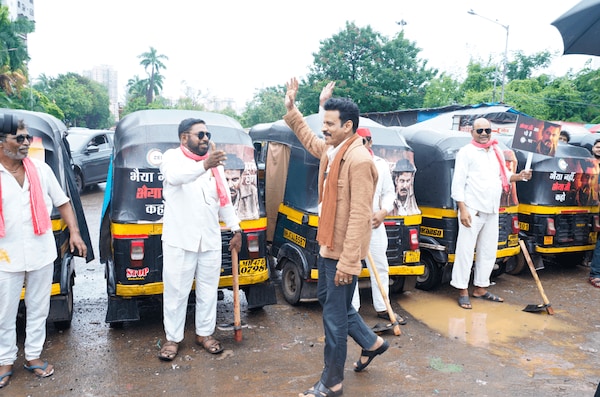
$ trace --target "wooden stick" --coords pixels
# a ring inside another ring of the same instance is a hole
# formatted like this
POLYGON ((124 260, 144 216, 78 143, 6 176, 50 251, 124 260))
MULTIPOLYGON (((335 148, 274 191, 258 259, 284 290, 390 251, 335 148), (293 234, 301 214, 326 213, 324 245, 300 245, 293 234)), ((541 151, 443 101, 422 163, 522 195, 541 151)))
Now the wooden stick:
POLYGON ((241 312, 239 298, 239 270, 238 253, 234 248, 231 252, 232 262, 233 301, 234 321, 234 339, 237 343, 242 341, 241 312))
POLYGON ((386 305, 386 308, 391 322, 394 326, 393 327, 394 334, 397 336, 401 335, 401 331, 393 310, 389 301, 388 296, 381 283, 377 269, 374 261, 369 250, 368 255, 368 259, 371 264, 371 269, 378 285, 381 294, 386 305))
POLYGON ((527 249, 526 245, 524 241, 520 239, 519 241, 521 248, 523 254, 525 258, 534 279, 536 283, 538 289, 542 297, 546 310, 549 315, 553 315, 554 312, 546 295, 534 265, 527 249))

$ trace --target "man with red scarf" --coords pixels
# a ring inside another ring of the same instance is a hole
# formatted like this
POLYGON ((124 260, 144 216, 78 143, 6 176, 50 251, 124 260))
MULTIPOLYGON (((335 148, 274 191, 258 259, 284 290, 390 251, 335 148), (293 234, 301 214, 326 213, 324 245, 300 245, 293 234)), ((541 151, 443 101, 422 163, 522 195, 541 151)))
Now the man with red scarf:
POLYGON ((17 123, 16 133, 0 133, 0 389, 7 385, 12 375, 12 368, 18 352, 17 343, 16 320, 22 288, 26 284, 25 298, 26 312, 26 336, 24 345, 25 359, 24 368, 41 378, 51 376, 54 372, 54 366, 40 358, 46 335, 46 321, 49 311, 54 265, 57 253, 50 216, 53 206, 57 208, 70 233, 69 249, 74 255, 87 256, 87 248, 81 237, 77 221, 68 197, 64 193, 51 168, 45 162, 27 157, 33 139, 22 120, 17 123))
POLYGON ((215 149, 210 139, 211 135, 203 120, 191 118, 182 121, 178 128, 180 146, 164 153, 160 169, 164 179, 163 183, 164 211, 162 239, 163 245, 163 317, 166 339, 158 355, 159 360, 171 361, 177 356, 179 343, 183 340, 187 303, 194 278, 196 283, 195 322, 195 342, 210 353, 217 354, 223 351, 221 343, 212 336, 216 323, 218 286, 221 270, 222 241, 219 220, 220 218, 233 233, 228 249, 239 251, 241 247, 241 234, 240 221, 233 208, 223 168, 226 157, 225 151, 215 149), (212 148, 209 154, 209 144, 212 148))
POLYGON ((532 174, 530 170, 523 170, 518 174, 512 174, 506 167, 504 156, 496 140, 492 138, 491 122, 484 118, 479 118, 474 121, 471 133, 473 140, 457 152, 451 190, 451 197, 456 201, 460 220, 452 276, 451 285, 459 290, 458 305, 465 309, 472 309, 468 289, 475 248, 477 252, 475 264, 473 297, 503 303, 503 299, 487 291, 490 284, 490 276, 495 263, 499 230, 499 212, 500 200, 503 190, 508 190, 510 182, 530 180, 532 174))
POLYGON ((359 120, 359 110, 357 105, 349 99, 331 98, 325 102, 323 124, 321 130, 325 139, 319 138, 310 128, 295 105, 299 82, 294 78, 287 83, 285 102, 287 113, 284 118, 308 152, 320 160, 318 181, 319 201, 319 224, 317 232, 317 240, 319 244, 317 296, 323 308, 323 324, 325 333, 324 366, 320 380, 301 395, 336 397, 343 394, 344 367, 347 353, 347 338, 349 334, 362 348, 361 356, 354 365, 354 371, 359 372, 365 369, 375 357, 385 352, 389 347, 389 343, 374 333, 364 322, 360 315, 351 304, 356 282, 362 267, 361 260, 367 256, 371 232, 372 201, 377 178, 375 165, 369 153, 362 143, 362 138, 356 134, 359 120))

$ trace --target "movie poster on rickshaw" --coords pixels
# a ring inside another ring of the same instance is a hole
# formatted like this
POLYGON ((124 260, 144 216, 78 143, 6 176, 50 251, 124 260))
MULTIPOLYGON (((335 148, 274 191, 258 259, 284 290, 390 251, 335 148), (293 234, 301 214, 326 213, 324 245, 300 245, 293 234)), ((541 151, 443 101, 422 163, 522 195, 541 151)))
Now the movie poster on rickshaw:
POLYGON ((559 124, 549 122, 536 119, 528 116, 518 115, 515 127, 514 135, 512 143, 512 148, 553 157, 555 155, 561 128, 559 124))
POLYGON ((414 190, 414 178, 416 170, 414 162, 414 153, 410 150, 385 147, 379 146, 375 146, 372 148, 375 155, 386 160, 390 168, 395 191, 394 210, 388 215, 397 216, 416 215, 421 213, 416 201, 414 190))
POLYGON ((229 189, 232 203, 240 220, 250 220, 259 219, 259 209, 257 179, 257 169, 254 157, 254 149, 247 146, 232 144, 217 144, 217 150, 222 150, 226 152, 227 158, 224 165, 224 169, 226 180, 226 184, 229 189))

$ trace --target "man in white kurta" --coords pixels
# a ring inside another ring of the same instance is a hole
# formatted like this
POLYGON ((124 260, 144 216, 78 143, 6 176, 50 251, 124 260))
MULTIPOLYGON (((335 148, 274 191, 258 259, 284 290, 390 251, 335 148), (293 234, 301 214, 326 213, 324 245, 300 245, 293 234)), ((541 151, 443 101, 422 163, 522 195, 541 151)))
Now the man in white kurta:
POLYGON ((230 248, 238 251, 241 246, 241 233, 240 222, 231 203, 230 193, 225 182, 223 167, 226 156, 224 151, 213 150, 208 154, 210 139, 205 123, 198 119, 185 119, 179 126, 180 147, 164 152, 160 169, 164 179, 163 194, 165 206, 162 237, 163 245, 163 272, 164 294, 163 298, 164 326, 167 340, 158 356, 161 360, 170 361, 176 356, 179 342, 183 341, 187 302, 194 278, 196 299, 195 310, 195 324, 196 342, 213 355, 222 351, 222 346, 212 335, 215 329, 218 288, 221 269, 221 237, 220 218, 234 234, 230 242, 230 248), (225 202, 221 202, 217 185, 218 177, 223 191, 225 202))
POLYGON ((451 196, 457 203, 460 220, 452 276, 451 285, 460 290, 458 302, 463 309, 472 309, 468 293, 468 287, 475 250, 477 251, 475 264, 473 297, 502 303, 503 299, 487 291, 490 284, 490 276, 495 263, 499 231, 499 207, 503 188, 508 188, 508 183, 519 180, 527 180, 531 178, 531 170, 524 170, 517 174, 512 174, 507 168, 502 150, 497 150, 497 141, 493 140, 490 122, 484 118, 478 118, 473 125, 472 135, 473 140, 457 152, 451 190, 451 196))
MULTIPOLYGON (((372 231, 369 249, 376 266, 382 287, 389 301, 389 264, 387 258, 388 239, 385 227, 384 220, 387 215, 392 212, 394 207, 395 191, 389 165, 385 159, 374 155, 371 148, 373 144, 372 137, 369 129, 360 127, 357 130, 357 134, 363 137, 365 145, 371 153, 379 176, 375 190, 373 201, 372 231)), ((390 320, 385 301, 378 286, 374 273, 371 269, 371 263, 367 260, 367 266, 370 272, 370 277, 373 305, 379 318, 390 320)), ((358 312, 360 305, 360 299, 358 283, 353 296, 352 304, 358 312)), ((396 318, 399 323, 404 324, 407 323, 402 317, 396 314, 396 318)))
POLYGON ((85 257, 88 250, 80 235, 78 226, 70 202, 49 166, 43 162, 36 159, 26 159, 32 138, 28 134, 24 124, 21 120, 16 134, 0 134, 0 178, 2 215, 4 226, 0 240, 0 388, 7 385, 18 351, 17 344, 16 321, 22 288, 26 285, 24 301, 26 306, 25 368, 39 377, 51 376, 54 372, 53 366, 40 359, 46 335, 46 321, 49 311, 53 272, 53 262, 58 257, 50 217, 53 207, 57 208, 70 233, 69 251, 85 257), (46 212, 37 210, 36 223, 46 225, 46 230, 35 231, 31 197, 32 182, 27 175, 34 171, 25 171, 26 166, 35 168, 35 176, 39 182, 42 200, 39 204, 45 207, 46 212), (29 160, 29 165, 25 164, 24 160, 29 160))

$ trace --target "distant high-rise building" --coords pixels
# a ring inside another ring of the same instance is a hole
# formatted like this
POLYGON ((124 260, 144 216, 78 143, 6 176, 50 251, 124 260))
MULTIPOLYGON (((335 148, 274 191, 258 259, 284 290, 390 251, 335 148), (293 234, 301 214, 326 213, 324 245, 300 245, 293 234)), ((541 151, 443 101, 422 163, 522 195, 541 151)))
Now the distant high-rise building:
POLYGON ((95 66, 90 70, 83 72, 83 76, 95 81, 101 84, 107 88, 110 104, 110 111, 115 116, 115 120, 118 120, 119 111, 118 110, 118 72, 109 65, 101 65, 99 66, 95 66))
POLYGON ((7 6, 9 10, 9 15, 11 20, 16 20, 18 16, 22 16, 32 21, 35 21, 34 14, 34 0, 1 0, 1 4, 7 6))

